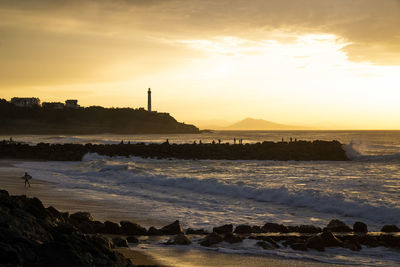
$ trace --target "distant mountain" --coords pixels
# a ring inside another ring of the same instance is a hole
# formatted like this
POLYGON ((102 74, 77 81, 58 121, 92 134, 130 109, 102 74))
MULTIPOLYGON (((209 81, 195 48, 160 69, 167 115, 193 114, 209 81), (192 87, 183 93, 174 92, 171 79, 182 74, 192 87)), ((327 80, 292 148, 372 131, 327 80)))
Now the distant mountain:
POLYGON ((304 130, 309 129, 311 128, 301 126, 287 125, 277 123, 264 120, 260 119, 247 118, 245 119, 240 121, 229 126, 221 128, 219 129, 228 130, 304 130))

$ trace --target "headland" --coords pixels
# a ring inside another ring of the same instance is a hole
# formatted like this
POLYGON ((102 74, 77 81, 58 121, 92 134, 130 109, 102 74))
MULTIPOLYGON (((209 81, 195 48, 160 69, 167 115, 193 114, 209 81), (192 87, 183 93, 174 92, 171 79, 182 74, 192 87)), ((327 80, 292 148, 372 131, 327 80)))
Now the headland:
POLYGON ((20 105, 0 99, 0 134, 100 134, 104 133, 125 134, 144 134, 199 133, 199 129, 193 125, 181 123, 176 120, 168 113, 162 113, 154 111, 149 111, 142 108, 135 109, 129 108, 106 108, 98 106, 82 107, 77 105, 71 106, 66 105, 62 107, 62 103, 50 103, 47 105, 20 105))

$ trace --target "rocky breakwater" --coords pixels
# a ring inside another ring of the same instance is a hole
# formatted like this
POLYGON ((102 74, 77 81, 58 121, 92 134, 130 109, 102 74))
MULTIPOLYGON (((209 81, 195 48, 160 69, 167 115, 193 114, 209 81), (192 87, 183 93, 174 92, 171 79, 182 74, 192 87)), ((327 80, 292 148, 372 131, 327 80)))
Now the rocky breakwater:
POLYGON ((153 158, 200 159, 223 160, 285 160, 317 161, 321 160, 332 161, 344 161, 348 159, 341 143, 337 141, 306 141, 284 142, 266 142, 251 144, 219 144, 215 143, 203 144, 171 144, 167 143, 159 144, 113 144, 109 145, 97 144, 53 144, 41 143, 33 145, 4 141, 0 143, 0 158, 35 159, 63 161, 80 161, 86 153, 96 153, 107 156, 137 156, 147 158, 153 158))
POLYGON ((84 234, 73 225, 84 217, 90 218, 88 214, 78 214, 71 216, 67 213, 62 213, 51 207, 45 208, 39 199, 35 198, 28 198, 25 196, 9 196, 8 191, 0 190, 0 266, 106 266, 124 267, 133 266, 130 260, 126 259, 120 254, 112 250, 113 242, 104 236, 84 234))
POLYGON ((174 245, 185 246, 195 243, 205 247, 235 244, 241 243, 244 239, 253 240, 254 247, 262 250, 289 249, 300 251, 316 250, 322 252, 331 247, 342 247, 357 252, 366 247, 386 247, 400 253, 400 229, 395 225, 384 225, 379 232, 369 232, 366 224, 362 222, 357 222, 351 227, 336 219, 330 221, 326 227, 322 228, 311 225, 288 226, 281 224, 267 222, 263 226, 237 225, 227 224, 213 228, 211 233, 203 229, 188 229, 184 230, 178 220, 161 228, 152 227, 148 229, 133 222, 127 221, 115 222, 107 221, 103 222, 97 221, 87 212, 79 212, 72 214, 59 212, 52 207, 45 208, 38 198, 28 198, 24 196, 9 196, 7 191, 0 190, 0 266, 132 266, 131 262, 111 249, 115 247, 126 247, 149 242, 149 237, 160 236, 159 240, 168 240, 158 244, 169 246, 174 245))

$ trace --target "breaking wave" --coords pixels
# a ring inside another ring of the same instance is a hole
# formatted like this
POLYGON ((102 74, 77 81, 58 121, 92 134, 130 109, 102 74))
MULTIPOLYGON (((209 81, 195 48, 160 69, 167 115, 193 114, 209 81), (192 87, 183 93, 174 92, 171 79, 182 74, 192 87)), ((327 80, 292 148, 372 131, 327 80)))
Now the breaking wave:
POLYGON ((344 146, 345 151, 347 156, 350 160, 357 161, 372 161, 383 162, 400 161, 400 153, 377 155, 366 154, 364 151, 366 150, 366 145, 360 142, 355 141, 351 141, 350 143, 344 146))

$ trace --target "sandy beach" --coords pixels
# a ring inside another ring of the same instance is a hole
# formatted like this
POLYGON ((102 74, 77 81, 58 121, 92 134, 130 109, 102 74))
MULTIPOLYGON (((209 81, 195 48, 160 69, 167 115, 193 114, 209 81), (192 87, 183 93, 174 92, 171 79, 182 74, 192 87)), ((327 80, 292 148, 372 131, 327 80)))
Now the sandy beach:
MULTIPOLYGON (((146 226, 154 225, 158 227, 163 225, 167 222, 148 220, 136 215, 140 214, 140 210, 134 212, 134 206, 127 209, 122 209, 115 204, 99 200, 83 200, 68 192, 58 189, 56 184, 33 179, 30 188, 25 188, 23 180, 20 177, 24 175, 24 170, 20 170, 12 165, 17 162, 13 160, 0 160, 0 188, 6 190, 12 195, 19 195, 23 194, 29 197, 36 197, 42 200, 44 206, 52 206, 61 211, 67 211, 71 213, 78 211, 88 211, 93 215, 95 219, 102 221, 108 220, 118 222, 122 220, 130 220, 146 226)), ((157 249, 145 249, 132 247, 129 249, 118 249, 122 254, 131 259, 134 264, 141 265, 180 266, 289 266, 344 266, 301 260, 294 260, 268 256, 262 257, 247 255, 235 255, 204 250, 168 247, 164 247, 157 249)))

